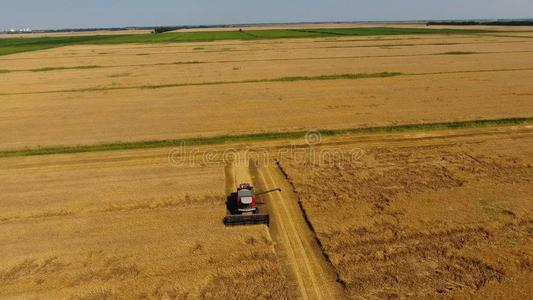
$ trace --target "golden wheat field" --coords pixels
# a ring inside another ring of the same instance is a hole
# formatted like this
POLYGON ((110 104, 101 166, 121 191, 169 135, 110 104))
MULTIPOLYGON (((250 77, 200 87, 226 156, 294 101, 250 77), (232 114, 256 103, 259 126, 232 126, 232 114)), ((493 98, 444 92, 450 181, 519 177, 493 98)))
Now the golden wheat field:
POLYGON ((221 221, 225 213, 225 188, 224 167, 191 167, 177 168, 168 163, 166 151, 139 152, 131 151, 126 153, 64 156, 57 157, 3 160, 0 175, 2 182, 2 213, 0 217, 0 246, 2 255, 0 263, 1 298, 77 298, 81 299, 120 298, 224 298, 230 296, 244 283, 250 290, 242 290, 243 297, 259 297, 267 295, 284 298, 287 292, 273 249, 272 240, 266 227, 236 228, 224 228, 221 221), (248 282, 248 277, 254 277, 254 282, 248 282))
POLYGON ((0 57, 0 67, 11 72, 0 74, 0 99, 3 103, 0 120, 2 149, 58 145, 72 145, 175 138, 314 128, 344 128, 411 123, 528 116, 532 114, 533 35, 521 37, 496 37, 492 35, 456 36, 411 36, 359 37, 341 37, 322 39, 291 39, 256 41, 224 41, 207 43, 98 45, 72 46, 0 57), (345 80, 254 82, 299 77, 351 74, 378 74, 383 72, 402 73, 394 77, 345 80), (248 114, 239 113, 245 107, 248 114))
MULTIPOLYGON (((496 32, 467 35, 441 35, 349 36, 241 41, 98 45, 78 45, 0 56, 0 299, 330 299, 473 298, 525 299, 533 297, 530 281, 533 275, 533 127, 533 28, 489 27, 496 32), (227 196, 245 180, 261 191, 280 187, 282 191, 259 197, 260 210, 270 213, 270 225, 224 227, 227 196), (301 135, 225 142, 222 138, 209 145, 153 148, 145 141, 210 138, 231 135, 309 131, 319 135, 312 143, 301 135), (527 118, 525 122, 441 128, 426 124, 506 119, 527 118), (335 130, 386 127, 385 131, 339 132, 335 130), (137 149, 120 149, 121 142, 139 142, 137 149), (116 148, 86 148, 115 142, 116 148)), ((352 24, 325 24, 326 28, 357 26, 352 24)), ((417 25, 382 25, 408 28, 417 25)), ((304 23, 297 28, 314 28, 304 23)))
POLYGON ((326 253, 351 297, 356 298, 431 298, 435 297, 521 299, 529 298, 533 291, 528 283, 533 275, 533 208, 531 191, 533 187, 533 136, 531 128, 517 131, 470 131, 450 132, 436 139, 432 136, 391 135, 376 137, 372 140, 350 140, 323 146, 303 159, 285 159, 281 164, 318 236, 326 253), (338 156, 318 155, 324 150, 339 152, 338 156), (356 159, 348 155, 354 148, 362 152, 356 159))

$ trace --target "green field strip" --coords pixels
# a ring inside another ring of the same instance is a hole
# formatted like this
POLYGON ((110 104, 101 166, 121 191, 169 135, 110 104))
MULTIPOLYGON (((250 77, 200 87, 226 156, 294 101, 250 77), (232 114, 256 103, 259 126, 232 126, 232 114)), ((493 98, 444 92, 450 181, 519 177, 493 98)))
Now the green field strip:
POLYGON ((203 86, 209 86, 235 84, 273 83, 278 82, 318 81, 335 80, 354 80, 378 78, 385 78, 407 76, 420 76, 437 75, 456 74, 479 73, 504 72, 527 71, 532 71, 533 67, 527 68, 492 69, 482 70, 447 71, 439 72, 411 73, 392 72, 370 73, 338 74, 311 76, 303 76, 285 77, 266 79, 250 80, 228 81, 198 82, 200 83, 175 83, 156 85, 128 86, 88 87, 90 88, 43 91, 8 93, 0 93, 0 96, 30 95, 41 94, 66 93, 79 93, 105 91, 122 90, 145 89, 158 89, 184 87, 203 86))
POLYGON ((25 95, 40 94, 63 93, 86 92, 106 91, 115 90, 147 89, 156 89, 182 87, 193 86, 207 86, 231 84, 242 84, 259 83, 280 82, 311 81, 336 80, 353 80, 373 78, 380 78, 393 77, 403 75, 402 73, 394 72, 384 72, 380 73, 366 73, 344 74, 323 75, 315 76, 306 76, 284 77, 268 79, 251 80, 229 81, 199 82, 201 83, 176 83, 156 85, 129 86, 119 87, 98 87, 78 89, 30 92, 10 93, 0 93, 0 96, 25 95))
MULTIPOLYGON (((262 141, 266 141, 288 139, 300 139, 304 138, 308 131, 294 131, 292 132, 280 132, 258 133, 235 135, 224 135, 209 137, 178 139, 145 141, 133 142, 120 142, 104 144, 90 145, 66 146, 32 148, 17 150, 0 151, 0 158, 32 156, 97 152, 142 149, 146 149, 163 148, 185 146, 216 145, 230 143, 262 141)), ((412 124, 372 127, 364 127, 347 129, 329 130, 319 130, 320 134, 325 137, 360 134, 396 133, 414 131, 427 131, 461 129, 472 128, 507 126, 529 125, 533 124, 533 117, 525 117, 523 118, 487 119, 464 121, 412 124)))
POLYGON ((4 38, 0 39, 0 55, 6 55, 24 52, 42 50, 72 45, 95 44, 117 44, 140 43, 161 43, 206 42, 229 40, 254 40, 271 39, 294 38, 315 38, 331 36, 332 33, 345 36, 408 35, 433 34, 452 35, 467 35, 494 32, 483 30, 451 29, 400 28, 376 27, 372 28, 312 29, 305 31, 279 29, 273 30, 219 31, 193 32, 174 32, 159 34, 117 35, 74 36, 66 37, 35 37, 13 38, 4 38))

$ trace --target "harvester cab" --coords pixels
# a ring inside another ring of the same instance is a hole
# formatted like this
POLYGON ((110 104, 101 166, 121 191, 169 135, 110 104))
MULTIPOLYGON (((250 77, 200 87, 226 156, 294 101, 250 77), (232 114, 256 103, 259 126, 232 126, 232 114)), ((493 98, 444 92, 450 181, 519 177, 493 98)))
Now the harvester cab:
POLYGON ((253 188, 250 184, 240 184, 237 190, 237 201, 238 211, 242 213, 250 212, 254 212, 258 211, 256 199, 253 188))
POLYGON ((269 225, 270 218, 268 213, 260 213, 256 197, 262 195, 276 191, 282 191, 279 188, 267 191, 256 193, 252 185, 246 183, 242 183, 237 187, 237 191, 228 196, 226 204, 229 214, 225 217, 223 221, 226 226, 243 225, 264 224, 269 225))

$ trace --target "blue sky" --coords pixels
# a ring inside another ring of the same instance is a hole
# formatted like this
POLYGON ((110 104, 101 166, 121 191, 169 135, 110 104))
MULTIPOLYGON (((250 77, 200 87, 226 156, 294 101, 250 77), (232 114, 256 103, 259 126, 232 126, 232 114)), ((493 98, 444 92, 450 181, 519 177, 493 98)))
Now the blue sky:
POLYGON ((320 0, 228 0, 224 1, 192 0, 187 1, 171 0, 11 0, 0 0, 0 29, 28 27, 36 29, 138 26, 169 25, 187 25, 245 23, 324 21, 371 21, 437 19, 500 18, 533 18, 533 0, 320 0))

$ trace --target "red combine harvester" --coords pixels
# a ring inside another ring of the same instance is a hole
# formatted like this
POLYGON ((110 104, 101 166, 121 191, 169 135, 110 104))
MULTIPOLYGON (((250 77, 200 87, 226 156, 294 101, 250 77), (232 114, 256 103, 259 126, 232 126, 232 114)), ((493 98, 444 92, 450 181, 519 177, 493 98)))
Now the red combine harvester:
POLYGON ((223 221, 226 226, 245 225, 264 224, 269 225, 269 213, 260 213, 257 205, 258 203, 255 197, 277 191, 281 192, 281 189, 278 188, 262 192, 256 193, 251 185, 247 183, 243 183, 238 186, 237 191, 228 196, 226 204, 229 214, 225 217, 223 221))

